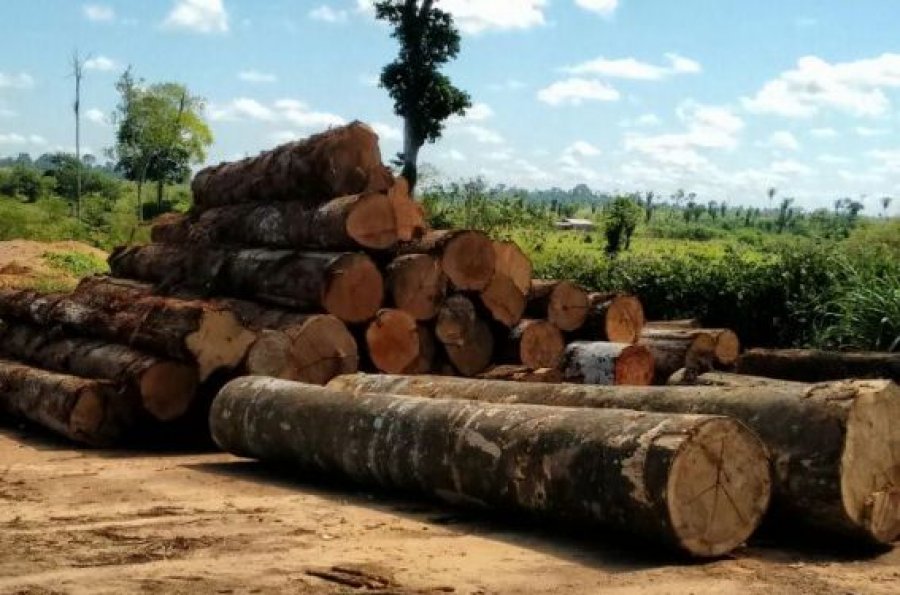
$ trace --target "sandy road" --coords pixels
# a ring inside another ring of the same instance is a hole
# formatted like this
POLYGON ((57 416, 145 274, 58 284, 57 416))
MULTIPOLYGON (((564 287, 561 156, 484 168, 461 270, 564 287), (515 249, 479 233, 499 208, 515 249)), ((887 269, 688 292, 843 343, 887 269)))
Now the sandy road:
POLYGON ((462 512, 439 504, 307 478, 284 479, 284 475, 229 455, 205 453, 143 453, 78 450, 31 429, 0 427, 0 594, 225 593, 595 593, 624 594, 649 593, 900 593, 900 550, 865 558, 821 544, 759 540, 726 559, 702 564, 686 564, 594 530, 573 537, 568 530, 462 512))

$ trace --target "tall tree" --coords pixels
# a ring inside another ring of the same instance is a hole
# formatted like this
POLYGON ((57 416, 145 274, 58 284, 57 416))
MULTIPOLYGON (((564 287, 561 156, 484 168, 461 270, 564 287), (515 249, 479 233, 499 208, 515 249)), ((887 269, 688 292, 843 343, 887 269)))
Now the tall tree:
POLYGON ((80 118, 81 86, 83 75, 85 60, 80 57, 78 50, 74 51, 72 59, 72 75, 75 81, 75 99, 73 105, 75 120, 76 173, 77 179, 75 203, 75 214, 77 219, 81 219, 82 193, 82 179, 81 164, 80 141, 80 118))
POLYGON ((402 173, 414 189, 417 179, 417 165, 418 153, 425 142, 434 142, 442 135, 445 120, 456 114, 463 115, 471 105, 470 96, 452 84, 449 78, 440 72, 440 68, 458 55, 460 48, 460 36, 450 14, 434 6, 434 0, 380 0, 374 3, 376 17, 389 23, 393 28, 392 36, 398 41, 400 47, 397 59, 385 66, 380 77, 381 86, 386 89, 393 100, 395 113, 404 120, 404 137, 403 150, 399 157, 402 164, 402 173))

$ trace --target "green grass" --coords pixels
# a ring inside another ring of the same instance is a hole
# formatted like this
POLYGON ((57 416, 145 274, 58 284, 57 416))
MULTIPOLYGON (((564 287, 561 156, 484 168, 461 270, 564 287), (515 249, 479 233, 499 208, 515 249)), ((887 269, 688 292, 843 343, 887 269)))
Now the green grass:
POLYGON ((44 260, 52 267, 68 275, 79 278, 95 274, 108 273, 108 267, 106 261, 103 259, 88 253, 72 251, 65 251, 61 252, 47 252, 43 254, 44 260))

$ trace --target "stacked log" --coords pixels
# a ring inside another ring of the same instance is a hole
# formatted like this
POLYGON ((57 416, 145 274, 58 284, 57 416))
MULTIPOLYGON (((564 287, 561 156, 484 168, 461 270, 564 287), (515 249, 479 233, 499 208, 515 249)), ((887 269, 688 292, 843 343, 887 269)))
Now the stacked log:
MULTIPOLYGON (((818 528, 878 544, 889 544, 900 535, 900 467, 895 463, 900 457, 900 388, 891 381, 836 382, 814 385, 781 382, 765 385, 633 387, 615 387, 516 383, 441 377, 377 376, 360 374, 335 378, 328 387, 357 394, 386 394, 499 403, 525 403, 565 407, 622 408, 652 412, 727 415, 743 422, 760 436, 770 451, 774 483, 773 500, 785 517, 818 528)), ((730 449, 730 439, 725 438, 716 448, 730 449)))
POLYGON ((350 393, 266 378, 250 377, 233 380, 217 395, 209 418, 213 436, 220 448, 241 456, 288 464, 300 473, 336 473, 357 482, 429 494, 455 504, 464 503, 526 513, 554 521, 588 522, 626 532, 697 557, 721 556, 743 542, 756 527, 768 505, 770 486, 766 450, 755 436, 737 421, 721 416, 656 414, 621 410, 591 410, 525 405, 510 406, 374 394, 355 397, 350 393), (729 449, 719 447, 727 439, 729 449))
POLYGON ((741 355, 737 362, 736 371, 741 374, 755 375, 804 382, 817 382, 849 378, 888 378, 900 383, 900 353, 846 352, 829 352, 817 350, 783 349, 784 350, 752 349, 741 355))

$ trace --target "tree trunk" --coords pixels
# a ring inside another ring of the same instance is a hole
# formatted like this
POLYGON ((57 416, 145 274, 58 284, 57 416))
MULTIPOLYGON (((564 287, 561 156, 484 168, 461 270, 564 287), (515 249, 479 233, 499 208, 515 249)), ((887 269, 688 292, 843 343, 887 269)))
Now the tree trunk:
POLYGON ((677 337, 657 338, 647 334, 649 331, 645 330, 641 337, 640 344, 648 349, 652 355, 655 363, 654 384, 665 384, 670 376, 678 370, 685 368, 689 369, 693 373, 701 373, 712 369, 715 349, 715 340, 709 335, 705 333, 690 333, 677 337))
POLYGON ((439 259, 427 254, 411 254, 395 258, 388 266, 386 272, 387 282, 394 307, 405 311, 413 316, 416 320, 425 321, 433 319, 437 314, 447 290, 447 279, 443 272, 439 259))
POLYGON ((727 368, 735 364, 740 353, 740 343, 736 334, 728 329, 707 329, 699 328, 685 329, 658 327, 651 321, 644 330, 641 336, 645 339, 688 340, 703 335, 711 337, 714 343, 713 355, 715 363, 727 368))
POLYGON ((627 411, 583 411, 548 407, 493 405, 381 395, 353 395, 299 384, 260 378, 242 378, 229 383, 215 400, 210 417, 214 441, 227 452, 271 462, 288 463, 301 473, 333 473, 361 483, 426 493, 451 502, 525 512, 555 522, 603 524, 698 557, 723 555, 743 542, 756 527, 768 504, 770 483, 764 448, 753 434, 734 420, 715 416, 650 414, 627 411), (718 446, 727 438, 730 449, 718 446), (731 506, 716 506, 720 498, 731 506))
POLYGON ((858 381, 794 387, 608 387, 583 385, 508 383, 441 377, 395 377, 361 375, 338 377, 328 387, 360 393, 380 393, 462 399, 506 403, 530 403, 571 407, 625 408, 643 411, 728 415, 745 423, 763 439, 771 454, 776 502, 787 520, 801 521, 811 526, 877 543, 889 544, 900 535, 900 452, 900 388, 889 381, 858 381))
POLYGON ((900 353, 852 352, 845 353, 810 350, 787 349, 783 350, 753 349, 741 355, 738 360, 736 369, 738 373, 805 382, 817 382, 848 378, 888 378, 900 383, 900 353))
POLYGON ((305 139, 285 144, 257 156, 204 169, 196 175, 191 186, 195 210, 200 211, 221 206, 258 201, 301 201, 311 205, 317 205, 338 197, 368 192, 383 192, 388 190, 393 182, 392 176, 382 163, 377 136, 368 126, 359 122, 354 122, 346 126, 337 127, 305 139))
POLYGON ((176 246, 152 244, 116 249, 108 260, 113 275, 158 283, 166 287, 252 299, 271 304, 310 312, 323 310, 347 322, 356 323, 369 321, 381 305, 384 293, 382 276, 370 258, 360 253, 329 253, 247 249, 232 250, 195 247, 188 251, 176 246))
POLYGON ((564 381, 563 374, 559 369, 551 368, 532 369, 525 366, 507 365, 499 365, 493 367, 478 375, 477 378, 488 380, 498 380, 518 382, 547 383, 560 383, 564 381))
POLYGON ((151 242, 165 244, 186 244, 189 240, 189 236, 191 225, 190 219, 187 215, 178 213, 165 213, 155 219, 150 231, 151 242))
POLYGON ((566 347, 561 368, 565 381, 588 384, 611 385, 632 385, 645 386, 651 384, 654 378, 654 360, 649 350, 641 345, 601 342, 573 342, 566 347))
POLYGON ((164 182, 161 180, 157 180, 157 213, 160 213, 162 210, 162 206, 164 195, 164 182))
POLYGON ((127 435, 133 423, 135 406, 130 396, 124 393, 113 383, 53 373, 8 361, 0 361, 0 413, 31 421, 74 441, 96 446, 107 446, 127 435))
POLYGON ((433 334, 425 327, 417 323, 414 317, 403 311, 392 309, 382 309, 367 328, 365 335, 369 358, 379 371, 390 373, 420 374, 429 372, 432 368, 435 354, 433 334))
POLYGON ((404 118, 404 129, 403 162, 402 175, 408 184, 410 194, 413 194, 418 181, 418 175, 417 164, 418 154, 423 143, 417 137, 414 130, 414 116, 407 114, 404 118))
POLYGON ((194 400, 198 383, 198 376, 195 367, 183 363, 162 359, 121 345, 93 339, 55 337, 58 333, 28 324, 11 322, 0 333, 0 351, 4 356, 52 371, 82 377, 108 380, 127 388, 130 393, 139 396, 142 409, 155 419, 163 422, 175 420, 185 414, 194 400))
POLYGON ((559 329, 553 323, 543 320, 524 319, 508 332, 508 336, 500 354, 504 363, 522 364, 532 369, 545 368, 556 368, 561 362, 565 347, 564 337, 559 329))
POLYGON ((545 318, 555 325, 561 330, 569 332, 578 330, 585 323, 589 306, 588 294, 583 289, 568 281, 533 280, 528 298, 526 313, 531 318, 545 318))
POLYGON ((615 343, 627 343, 632 344, 638 342, 645 322, 643 308, 639 299, 631 295, 612 293, 592 293, 588 295, 589 307, 585 323, 574 335, 577 339, 589 341, 605 341, 615 343))
POLYGON ((467 230, 443 230, 439 231, 430 231, 420 238, 400 245, 397 254, 430 254, 440 259, 442 269, 454 288, 465 291, 479 291, 485 289, 493 276, 495 267, 495 258, 491 240, 482 232, 467 230))
POLYGON ((707 386, 730 387, 809 387, 809 384, 761 377, 714 371, 698 374, 687 369, 683 369, 674 373, 666 383, 671 386, 707 386))
POLYGON ((147 297, 135 301, 132 294, 125 291, 117 298, 115 294, 97 295, 77 290, 72 295, 56 294, 42 294, 28 290, 0 290, 0 315, 46 327, 57 324, 76 334, 99 337, 160 355, 196 363, 201 382, 219 369, 233 370, 240 364, 256 336, 241 325, 233 314, 225 308, 207 302, 160 297, 147 297))

